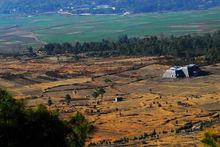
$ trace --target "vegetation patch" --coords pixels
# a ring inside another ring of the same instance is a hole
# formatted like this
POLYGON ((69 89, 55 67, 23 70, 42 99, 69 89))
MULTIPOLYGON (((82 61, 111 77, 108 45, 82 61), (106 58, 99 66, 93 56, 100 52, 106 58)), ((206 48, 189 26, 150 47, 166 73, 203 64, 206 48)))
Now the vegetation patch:
POLYGON ((42 105, 37 108, 33 109, 26 108, 22 102, 14 99, 7 91, 0 89, 0 135, 1 137, 0 146, 22 146, 26 147, 31 146, 37 147, 39 146, 52 147, 56 146, 71 147, 83 147, 88 134, 92 132, 94 128, 82 114, 78 113, 69 120, 67 121, 60 120, 57 112, 50 112, 42 105))

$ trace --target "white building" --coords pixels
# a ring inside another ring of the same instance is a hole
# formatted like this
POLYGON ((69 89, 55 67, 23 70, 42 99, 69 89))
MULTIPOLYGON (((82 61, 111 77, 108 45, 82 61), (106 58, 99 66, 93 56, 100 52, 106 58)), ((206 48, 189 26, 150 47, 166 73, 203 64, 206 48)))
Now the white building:
POLYGON ((162 77, 165 78, 183 78, 188 77, 199 76, 201 71, 198 65, 192 64, 190 64, 183 67, 179 66, 177 66, 171 67, 170 69, 166 70, 162 77))

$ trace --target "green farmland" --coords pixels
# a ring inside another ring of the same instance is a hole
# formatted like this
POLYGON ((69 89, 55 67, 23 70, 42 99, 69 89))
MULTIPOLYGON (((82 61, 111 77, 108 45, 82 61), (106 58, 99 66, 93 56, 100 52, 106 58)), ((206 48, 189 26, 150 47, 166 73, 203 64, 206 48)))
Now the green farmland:
POLYGON ((140 37, 148 35, 168 35, 172 34, 176 35, 191 34, 199 34, 216 31, 216 30, 220 29, 220 8, 211 9, 202 11, 189 11, 179 12, 159 13, 137 14, 124 16, 120 15, 101 15, 79 16, 74 15, 72 16, 67 16, 55 14, 48 14, 32 16, 10 15, 0 14, 0 47, 1 51, 18 50, 30 45, 35 46, 39 46, 44 43, 55 42, 98 41, 104 38, 115 40, 118 36, 126 34, 129 36, 138 36, 140 37))

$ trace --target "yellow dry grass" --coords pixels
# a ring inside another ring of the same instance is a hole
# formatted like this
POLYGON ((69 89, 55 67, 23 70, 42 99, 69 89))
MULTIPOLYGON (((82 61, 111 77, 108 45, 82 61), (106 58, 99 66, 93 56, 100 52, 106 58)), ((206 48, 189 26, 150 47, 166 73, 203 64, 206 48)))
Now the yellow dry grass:
MULTIPOLYGON (((6 71, 11 70, 16 72, 20 71, 25 72, 32 72, 33 76, 44 75, 45 71, 56 71, 63 74, 68 74, 91 73, 99 75, 106 74, 105 76, 97 77, 92 80, 90 75, 81 78, 59 79, 55 81, 42 82, 37 84, 29 84, 23 85, 14 81, 8 81, 0 79, 0 85, 4 86, 12 91, 18 99, 37 94, 43 96, 39 98, 27 101, 31 106, 41 104, 47 104, 47 97, 51 97, 54 102, 54 108, 60 109, 64 119, 75 112, 67 113, 62 112, 74 109, 83 113, 92 121, 97 130, 90 136, 88 142, 97 142, 103 140, 109 140, 113 141, 125 137, 131 138, 140 136, 144 133, 150 133, 155 129, 160 135, 160 139, 149 141, 149 145, 165 146, 168 145, 178 145, 189 146, 194 145, 201 146, 200 140, 204 131, 189 135, 178 135, 170 132, 190 121, 194 122, 210 120, 209 111, 202 106, 211 103, 218 103, 220 96, 220 73, 215 73, 209 76, 189 79, 173 80, 167 80, 161 79, 161 75, 169 66, 154 64, 135 70, 124 71, 134 65, 142 63, 147 64, 153 62, 154 58, 144 57, 133 57, 135 58, 124 57, 119 58, 101 59, 86 59, 80 63, 61 63, 42 61, 34 61, 27 63, 23 63, 20 61, 5 61, 0 67, 1 71, 6 71), (87 105, 71 106, 60 103, 61 98, 67 94, 73 96, 75 103, 79 103, 84 100, 77 100, 90 96, 87 105), (91 95, 93 93, 96 86, 105 86, 106 93, 101 103, 94 108, 94 99, 91 95), (117 103, 112 100, 118 95, 123 95, 124 101, 117 103), (86 110, 98 110, 104 113, 98 114, 87 114, 86 110), (60 89, 54 92, 48 92, 44 89, 52 88, 59 87, 60 89), (76 88, 75 87, 79 88, 76 95, 73 94, 73 90, 67 90, 76 88), (190 105, 185 107, 178 104, 179 101, 190 105), (107 73, 123 71, 113 75, 107 73), (82 87, 92 86, 92 88, 82 89, 82 87), (168 135, 163 135, 162 131, 167 131, 168 135), (105 82, 106 79, 111 79, 110 83, 105 82), (69 84, 70 87, 66 88, 69 84)), ((203 67, 207 70, 220 70, 220 64, 215 67, 203 67)), ((215 128, 219 128, 220 126, 216 124, 215 128)))
POLYGON ((59 86, 63 85, 67 85, 83 83, 91 81, 91 78, 84 77, 82 78, 78 78, 63 80, 56 81, 52 82, 44 83, 36 84, 25 86, 23 87, 26 88, 39 89, 44 90, 50 88, 59 86))

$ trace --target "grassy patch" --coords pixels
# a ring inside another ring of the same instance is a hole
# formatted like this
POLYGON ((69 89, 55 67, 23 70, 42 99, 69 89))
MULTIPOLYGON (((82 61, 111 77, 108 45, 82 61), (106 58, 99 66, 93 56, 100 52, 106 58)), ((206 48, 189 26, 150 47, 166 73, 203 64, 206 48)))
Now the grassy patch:
POLYGON ((72 42, 81 41, 79 42, 88 41, 99 41, 103 39, 102 38, 115 40, 118 36, 125 34, 129 36, 140 36, 140 37, 148 35, 162 35, 160 34, 168 35, 175 34, 173 35, 194 34, 201 34, 214 31, 220 29, 220 7, 201 11, 184 11, 180 12, 158 13, 138 14, 125 16, 117 15, 109 15, 73 16, 66 16, 55 14, 39 15, 33 16, 11 15, 0 14, 0 31, 2 34, 0 37, 1 40, 5 41, 0 43, 0 48, 9 46, 3 42, 14 42, 15 37, 20 43, 14 44, 20 48, 31 44, 37 45, 41 43, 48 42, 72 42), (31 38, 25 37, 21 37, 23 36, 18 34, 13 35, 13 33, 18 30, 29 35, 28 31, 29 32, 36 36, 31 38), (4 34, 12 34, 8 36, 4 34), (35 38, 35 41, 32 39, 35 38))

